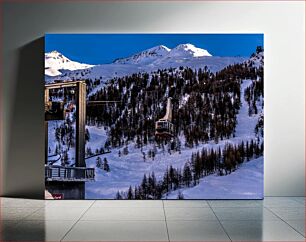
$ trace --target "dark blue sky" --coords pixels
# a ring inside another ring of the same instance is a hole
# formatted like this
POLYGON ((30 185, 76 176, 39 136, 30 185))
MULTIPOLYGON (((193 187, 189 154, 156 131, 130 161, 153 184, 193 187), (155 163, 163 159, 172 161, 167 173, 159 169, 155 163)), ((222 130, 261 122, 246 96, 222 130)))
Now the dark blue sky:
POLYGON ((255 50, 257 46, 263 46, 263 34, 46 34, 45 39, 45 51, 48 52, 53 50, 57 50, 72 60, 90 64, 98 64, 109 63, 117 58, 126 57, 151 47, 158 45, 164 45, 169 48, 173 48, 179 44, 186 43, 190 43, 200 48, 206 49, 214 56, 250 56, 255 50))

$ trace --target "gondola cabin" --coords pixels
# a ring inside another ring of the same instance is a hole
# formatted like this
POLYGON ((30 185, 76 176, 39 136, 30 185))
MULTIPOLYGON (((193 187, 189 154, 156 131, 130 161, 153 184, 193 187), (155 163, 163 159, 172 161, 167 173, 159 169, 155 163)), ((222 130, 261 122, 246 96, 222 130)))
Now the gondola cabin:
POLYGON ((174 130, 174 126, 170 121, 161 119, 157 121, 155 125, 155 134, 156 136, 165 137, 173 137, 174 130))
POLYGON ((158 137, 166 138, 170 137, 170 138, 174 136, 174 126, 172 122, 172 107, 171 98, 168 98, 167 103, 166 115, 163 118, 156 121, 155 126, 155 135, 158 137))

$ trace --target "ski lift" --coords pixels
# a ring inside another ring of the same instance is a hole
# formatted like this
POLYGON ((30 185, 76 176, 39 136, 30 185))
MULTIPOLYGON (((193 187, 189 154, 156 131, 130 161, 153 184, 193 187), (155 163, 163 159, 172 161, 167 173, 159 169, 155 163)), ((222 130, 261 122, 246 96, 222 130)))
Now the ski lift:
POLYGON ((156 121, 155 126, 155 134, 157 137, 168 138, 172 138, 174 135, 174 126, 172 122, 172 101, 171 103, 172 98, 168 98, 167 103, 166 115, 163 118, 156 121))
POLYGON ((155 135, 158 136, 166 136, 171 137, 173 136, 174 128, 173 124, 168 120, 161 119, 156 122, 156 130, 155 135))

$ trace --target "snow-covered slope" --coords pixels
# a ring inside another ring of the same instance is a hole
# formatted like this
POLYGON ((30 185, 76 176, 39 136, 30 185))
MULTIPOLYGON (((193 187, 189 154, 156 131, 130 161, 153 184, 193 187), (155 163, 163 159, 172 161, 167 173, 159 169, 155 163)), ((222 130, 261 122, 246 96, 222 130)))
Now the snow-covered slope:
POLYGON ((140 63, 144 64, 145 63, 152 62, 157 59, 166 56, 170 51, 170 49, 163 45, 158 45, 160 46, 153 47, 126 58, 121 58, 114 61, 114 63, 121 64, 136 64, 140 63))
MULTIPOLYGON (((195 148, 182 147, 181 154, 177 152, 171 154, 158 148, 154 160, 147 158, 144 162, 143 152, 148 153, 149 149, 153 149, 153 145, 146 145, 142 149, 136 148, 134 141, 128 144, 128 155, 123 156, 119 156, 119 149, 122 154, 122 148, 112 148, 110 153, 101 156, 102 159, 107 158, 111 172, 106 172, 100 168, 96 168, 96 157, 90 158, 86 160, 87 167, 94 167, 96 172, 96 181, 86 183, 86 198, 106 198, 114 198, 117 191, 126 191, 130 185, 135 186, 140 184, 144 174, 148 174, 154 170, 157 180, 162 179, 164 172, 170 165, 176 168, 182 168, 186 162, 194 152, 199 151, 205 148, 223 149, 226 144, 238 144, 242 141, 250 141, 258 138, 254 131, 257 122, 259 117, 263 112, 263 97, 256 101, 256 105, 258 109, 258 114, 248 115, 248 104, 244 98, 244 90, 249 87, 256 80, 244 80, 241 86, 241 106, 237 118, 236 136, 229 139, 220 140, 218 144, 213 141, 204 144, 200 144, 195 148)), ((182 189, 182 192, 185 198, 245 198, 260 198, 263 193, 262 187, 263 181, 263 156, 243 164, 243 165, 229 176, 221 176, 211 175, 200 180, 200 183, 196 187, 182 189)), ((247 60, 243 58, 227 57, 212 57, 208 56, 181 58, 181 56, 170 57, 168 53, 165 57, 156 59, 150 64, 137 63, 137 64, 125 63, 114 63, 105 65, 101 65, 85 70, 77 70, 65 73, 65 75, 56 78, 68 78, 72 77, 76 78, 84 76, 88 78, 102 78, 103 81, 115 77, 127 75, 137 72, 146 71, 153 71, 158 68, 162 68, 184 66, 188 66, 194 69, 206 66, 213 71, 217 71, 230 64, 242 62, 247 60)), ((90 148, 94 151, 103 147, 108 136, 109 127, 86 126, 90 134, 90 141, 86 143, 86 148, 90 148)), ((52 154, 55 148, 55 134, 54 127, 57 125, 49 125, 49 142, 52 154)), ((263 63, 263 53, 258 53, 249 59, 247 61, 248 62, 260 67, 263 63)), ((164 198, 177 198, 178 191, 173 191, 164 198)), ((73 160, 73 154, 74 148, 69 149, 69 157, 73 160)), ((183 136, 180 139, 182 144, 186 143, 183 136)))
MULTIPOLYGON (((184 197, 184 199, 203 199, 203 197, 206 199, 262 199, 263 193, 263 157, 259 157, 259 158, 243 163, 239 169, 230 174, 226 176, 219 176, 215 174, 206 177, 201 179, 199 185, 191 188, 185 188, 180 190, 184 197)), ((173 191, 166 199, 177 199, 178 193, 179 191, 173 191)))
MULTIPOLYGON (((143 152, 147 153, 148 150, 153 149, 152 145, 144 146, 142 150, 135 148, 134 142, 128 145, 129 154, 127 156, 119 157, 118 152, 123 149, 113 148, 111 153, 103 156, 107 158, 111 170, 110 174, 101 170, 96 168, 96 181, 92 182, 86 183, 86 199, 98 198, 105 199, 113 198, 118 190, 126 192, 130 185, 133 187, 140 184, 144 175, 154 171, 155 175, 158 180, 162 179, 165 170, 171 165, 175 168, 182 168, 188 159, 189 160, 192 154, 205 148, 218 150, 219 146, 222 150, 226 144, 236 144, 257 139, 257 136, 254 131, 258 119, 261 113, 263 113, 262 104, 263 100, 261 99, 256 103, 258 110, 258 114, 250 116, 248 114, 248 103, 243 99, 244 90, 252 84, 252 80, 244 80, 241 86, 241 95, 242 105, 237 116, 237 121, 236 136, 233 138, 220 140, 218 144, 213 141, 204 144, 200 144, 196 147, 192 148, 182 147, 181 154, 177 152, 172 154, 166 152, 161 149, 157 149, 156 155, 154 160, 148 158, 144 163, 143 156, 143 152)), ((181 190, 186 199, 207 198, 215 198, 231 199, 235 198, 246 199, 250 198, 254 199, 258 199, 262 198, 263 190, 263 158, 262 157, 250 161, 228 176, 222 176, 212 175, 201 179, 200 184, 194 187, 181 190)), ((92 127, 88 126, 92 139, 87 144, 93 151, 97 148, 104 147, 104 143, 107 138, 107 134, 103 128, 92 127)), ((96 167, 96 157, 86 160, 87 167, 96 167)), ((172 192, 163 198, 167 199, 177 199, 178 190, 172 192)), ((186 143, 183 135, 180 139, 182 144, 186 143)))
MULTIPOLYGON (((116 77, 120 77, 140 72, 150 72, 158 70, 158 69, 175 68, 182 66, 194 69, 202 68, 206 65, 211 72, 218 71, 231 64, 241 63, 247 60, 247 58, 239 57, 221 57, 213 56, 206 50, 198 48, 191 44, 181 44, 172 49, 170 49, 163 45, 156 46, 138 53, 129 57, 117 59, 112 63, 93 66, 82 64, 72 61, 55 51, 45 54, 46 71, 45 82, 49 83, 55 80, 68 80, 87 79, 94 80, 99 79, 102 86, 108 80, 116 77), (86 68, 90 69, 82 70, 86 68), (63 69, 66 71, 61 71, 63 69)), ((100 88, 101 86, 94 89, 91 94, 100 88)))
POLYGON ((93 65, 84 64, 73 61, 69 59, 62 54, 57 51, 50 51, 52 52, 45 53, 45 75, 52 76, 57 76, 62 74, 61 70, 66 70, 71 71, 81 69, 86 69, 92 67, 93 65))
MULTIPOLYGON (((117 190, 126 191, 130 185, 135 186, 140 184, 144 174, 148 174, 154 170, 157 179, 161 180, 166 169, 171 165, 175 168, 182 168, 186 162, 194 152, 199 151, 205 148, 209 149, 214 148, 216 151, 220 146, 221 150, 227 144, 238 144, 242 141, 250 141, 256 138, 254 131, 258 118, 263 111, 261 107, 263 99, 261 99, 256 103, 258 107, 258 114, 250 116, 248 114, 248 103, 243 99, 244 90, 252 84, 252 80, 244 80, 241 86, 241 107, 237 117, 236 137, 228 139, 220 140, 218 144, 213 141, 204 144, 200 144, 195 148, 182 147, 181 154, 177 152, 170 154, 166 151, 158 149, 154 160, 148 158, 144 161, 142 152, 146 153, 154 147, 151 145, 144 146, 142 150, 136 148, 133 142, 128 145, 129 155, 119 157, 118 153, 123 148, 112 148, 111 153, 101 156, 102 159, 107 158, 111 172, 106 172, 96 167, 96 157, 91 158, 86 160, 87 166, 95 168, 96 174, 96 181, 86 183, 86 199, 92 199, 96 198, 103 199, 107 199, 114 198, 117 190)), ((234 198, 239 198, 243 199, 252 198, 261 198, 263 186, 263 158, 261 157, 243 164, 240 168, 231 174, 226 176, 211 175, 201 179, 199 185, 189 188, 185 188, 181 190, 185 199, 192 198, 225 198, 229 199, 234 198)), ((90 141, 85 145, 94 151, 103 147, 108 136, 104 127, 86 126, 90 134, 90 141)), ((54 126, 49 126, 49 145, 53 153, 55 143, 54 126)), ((164 198, 176 199, 179 191, 173 191, 164 198)), ((71 148, 69 152, 69 158, 73 161, 75 148, 71 148)), ((186 143, 183 135, 180 139, 182 144, 186 143)))
POLYGON ((240 57, 204 57, 194 58, 173 58, 169 57, 157 60, 149 64, 121 64, 117 63, 97 65, 89 69, 83 70, 78 70, 66 72, 61 75, 53 77, 45 77, 46 84, 52 82, 55 80, 61 80, 65 81, 77 79, 87 79, 94 80, 98 79, 101 80, 101 85, 94 89, 89 95, 93 94, 98 90, 109 80, 115 77, 121 77, 135 73, 144 72, 153 72, 159 69, 176 68, 181 66, 188 67, 194 69, 202 68, 206 65, 211 72, 216 72, 232 64, 245 62, 246 58, 240 57))
POLYGON ((195 47, 194 45, 188 43, 186 44, 181 44, 171 50, 169 54, 170 57, 180 57, 184 58, 197 57, 212 56, 207 50, 195 47))
POLYGON ((86 79, 95 80, 99 79, 101 81, 101 85, 95 88, 89 95, 93 94, 98 90, 110 79, 116 77, 120 77, 133 74, 133 73, 146 72, 150 73, 159 69, 176 68, 182 66, 194 69, 202 68, 206 65, 211 72, 216 72, 230 65, 243 62, 247 60, 247 58, 241 57, 229 57, 207 56, 205 50, 197 48, 193 48, 185 50, 181 50, 183 45, 177 49, 175 48, 170 51, 167 47, 161 46, 158 48, 151 48, 150 51, 147 50, 128 58, 118 60, 113 63, 97 65, 85 70, 80 70, 79 69, 70 71, 66 71, 59 75, 45 76, 45 82, 48 83, 58 80, 68 81, 69 80, 86 79))
POLYGON ((173 58, 181 58, 181 59, 197 57, 212 56, 207 50, 195 47, 195 46, 189 43, 185 44, 181 44, 172 49, 169 48, 163 45, 156 46, 138 53, 129 57, 125 58, 121 58, 114 61, 114 63, 121 64, 140 64, 138 63, 147 64, 152 63, 157 60, 163 60, 165 57, 166 59, 173 58))
POLYGON ((264 62, 264 52, 263 50, 259 50, 259 52, 257 49, 257 52, 253 54, 247 62, 253 66, 256 67, 263 66, 264 62))

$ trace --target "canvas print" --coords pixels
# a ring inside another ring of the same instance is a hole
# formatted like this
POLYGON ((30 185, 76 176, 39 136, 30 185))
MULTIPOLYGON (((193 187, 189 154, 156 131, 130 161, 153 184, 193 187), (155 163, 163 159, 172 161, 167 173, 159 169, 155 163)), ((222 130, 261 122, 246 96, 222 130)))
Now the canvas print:
POLYGON ((45 87, 44 91, 45 103, 45 193, 46 199, 224 199, 263 199, 264 135, 264 57, 263 34, 45 34, 45 87))

